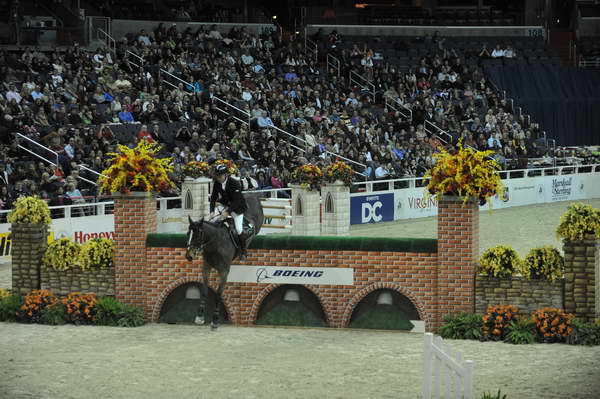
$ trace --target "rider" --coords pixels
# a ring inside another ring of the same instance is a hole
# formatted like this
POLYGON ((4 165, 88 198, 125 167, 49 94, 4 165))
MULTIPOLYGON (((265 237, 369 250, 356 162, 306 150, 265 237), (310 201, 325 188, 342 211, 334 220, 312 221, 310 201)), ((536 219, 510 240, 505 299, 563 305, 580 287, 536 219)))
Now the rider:
POLYGON ((243 230, 243 225, 244 213, 248 208, 242 192, 241 184, 235 179, 230 177, 226 165, 220 164, 216 166, 214 178, 215 182, 210 199, 210 219, 215 217, 214 211, 217 200, 225 206, 225 210, 221 215, 225 217, 231 216, 233 218, 236 231, 238 235, 241 249, 240 260, 246 260, 247 255, 246 248, 247 237, 243 230))

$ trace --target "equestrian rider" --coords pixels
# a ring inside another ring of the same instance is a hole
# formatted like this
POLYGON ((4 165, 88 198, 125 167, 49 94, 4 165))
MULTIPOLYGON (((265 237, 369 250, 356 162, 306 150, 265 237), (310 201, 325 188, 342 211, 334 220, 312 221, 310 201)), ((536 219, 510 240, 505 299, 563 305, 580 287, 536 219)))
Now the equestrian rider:
POLYGON ((218 201, 225 206, 225 211, 221 214, 225 218, 232 216, 236 231, 238 235, 241 249, 240 260, 246 260, 247 255, 246 248, 247 237, 243 230, 243 225, 244 213, 248 208, 244 197, 242 193, 241 183, 234 178, 230 178, 226 165, 220 164, 216 166, 214 178, 215 182, 211 195, 210 202, 210 217, 212 220, 215 216, 214 212, 216 203, 218 201))

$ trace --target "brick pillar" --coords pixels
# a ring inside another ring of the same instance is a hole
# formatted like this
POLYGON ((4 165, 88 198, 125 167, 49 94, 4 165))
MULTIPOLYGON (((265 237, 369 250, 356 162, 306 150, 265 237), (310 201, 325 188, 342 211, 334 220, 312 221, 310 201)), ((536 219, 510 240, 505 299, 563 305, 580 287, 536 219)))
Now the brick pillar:
POLYGON ((11 252, 12 258, 12 290, 21 294, 26 294, 35 289, 41 289, 41 263, 47 247, 48 234, 47 225, 27 224, 11 224, 11 236, 12 246, 11 252))
POLYGON ((292 235, 316 236, 320 235, 320 195, 318 191, 313 191, 303 188, 299 185, 289 185, 292 189, 292 217, 292 235))
POLYGON ((204 178, 198 178, 194 179, 188 177, 183 181, 181 194, 183 203, 182 204, 182 232, 187 233, 189 227, 188 216, 196 221, 204 217, 208 217, 209 213, 209 185, 212 179, 204 178))
POLYGON ((124 303, 146 308, 146 240, 147 234, 156 232, 157 221, 156 200, 150 193, 132 193, 128 195, 118 195, 114 196, 115 254, 115 294, 117 299, 124 303))
POLYGON ((565 259, 565 311, 574 314, 579 318, 587 321, 591 321, 596 317, 600 317, 600 241, 591 236, 589 238, 581 241, 564 241, 563 247, 565 259))
POLYGON ((478 203, 473 199, 463 205, 463 198, 446 196, 438 201, 438 262, 437 285, 437 308, 433 328, 437 329, 441 324, 444 315, 462 312, 474 312, 475 265, 479 256, 479 210, 478 203))
POLYGON ((333 183, 328 183, 322 186, 321 194, 323 206, 323 218, 321 226, 321 233, 325 235, 329 235, 348 236, 350 228, 350 200, 349 189, 342 181, 337 181, 333 183))

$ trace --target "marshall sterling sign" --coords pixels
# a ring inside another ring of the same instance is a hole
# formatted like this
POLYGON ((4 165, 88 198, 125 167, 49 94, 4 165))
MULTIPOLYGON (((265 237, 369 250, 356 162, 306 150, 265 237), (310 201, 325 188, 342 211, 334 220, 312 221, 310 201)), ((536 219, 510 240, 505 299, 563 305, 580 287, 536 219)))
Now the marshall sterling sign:
POLYGON ((308 284, 319 285, 354 285, 354 277, 352 268, 334 268, 294 267, 254 266, 246 266, 232 265, 228 280, 230 282, 275 284, 300 284, 304 285, 308 284))

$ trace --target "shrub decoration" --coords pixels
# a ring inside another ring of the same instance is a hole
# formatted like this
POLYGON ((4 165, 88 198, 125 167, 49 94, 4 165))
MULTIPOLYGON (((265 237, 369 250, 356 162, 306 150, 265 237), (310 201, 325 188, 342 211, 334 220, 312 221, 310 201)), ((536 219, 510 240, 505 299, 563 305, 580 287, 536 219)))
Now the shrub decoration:
POLYGON ((558 237, 570 241, 577 241, 584 240, 587 235, 591 235, 595 238, 600 238, 600 210, 596 209, 592 206, 581 203, 576 203, 569 206, 566 212, 561 216, 559 225, 556 231, 558 237))
POLYGON ((430 178, 427 188, 430 195, 448 195, 464 197, 464 204, 471 198, 476 198, 482 203, 488 202, 489 198, 503 193, 503 188, 500 176, 497 172, 501 168, 495 160, 489 158, 493 151, 477 151, 471 148, 465 148, 459 141, 457 154, 451 154, 443 149, 434 154, 435 166, 426 173, 425 178, 430 178))
POLYGON ((14 209, 8 214, 8 222, 16 224, 40 224, 49 225, 51 222, 50 211, 46 202, 34 196, 27 197, 22 197, 18 198, 14 205, 14 209))
POLYGON ((507 328, 511 322, 517 318, 519 309, 511 305, 506 306, 489 306, 486 314, 482 317, 483 324, 482 331, 485 339, 494 340, 503 340, 508 332, 507 328))
POLYGON ((575 316, 566 313, 561 309, 547 307, 534 311, 532 315, 532 319, 535 323, 537 332, 540 339, 545 342, 558 342, 563 341, 573 332, 572 321, 575 316))
POLYGON ((309 190, 319 190, 323 179, 323 174, 320 168, 315 165, 311 164, 303 165, 297 167, 292 174, 291 180, 292 182, 300 185, 300 186, 309 190))
POLYGON ((516 344, 530 344, 535 342, 535 323, 531 319, 527 318, 519 318, 519 319, 511 321, 507 329, 507 333, 505 338, 505 342, 516 344))
POLYGON ((600 323, 597 319, 594 323, 586 323, 578 319, 574 318, 572 321, 573 332, 567 337, 566 343, 573 345, 587 345, 591 346, 600 345, 600 323))
POLYGON ((338 180, 342 181, 345 185, 349 187, 352 185, 353 177, 353 172, 352 168, 342 161, 337 161, 325 167, 324 173, 324 177, 327 182, 332 183, 338 180))
POLYGON ((159 191, 166 190, 174 185, 167 174, 173 170, 172 164, 172 158, 158 158, 158 153, 161 148, 159 144, 145 140, 141 140, 136 147, 132 149, 122 145, 118 145, 118 152, 114 153, 109 153, 111 165, 101 173, 104 175, 99 178, 99 182, 102 192, 120 192, 126 194, 133 192, 144 192, 159 191))
POLYGON ((10 291, 9 291, 5 289, 1 289, 0 287, 0 301, 4 300, 6 298, 10 297, 11 295, 10 291))
POLYGON ((23 303, 20 307, 18 313, 19 319, 26 322, 35 323, 39 323, 43 310, 57 303, 58 299, 48 290, 33 290, 23 298, 23 303))
POLYGON ((226 159, 222 159, 220 160, 216 160, 212 165, 211 174, 214 175, 215 168, 219 165, 225 165, 229 174, 236 174, 238 169, 236 165, 233 161, 226 159))
POLYGON ((522 262, 515 250, 508 246, 501 245, 489 248, 481 256, 478 272, 493 277, 509 277, 519 272, 523 272, 522 262))
POLYGON ((482 335, 482 316, 480 315, 465 313, 461 313, 457 315, 448 315, 444 316, 444 323, 440 329, 440 336, 449 339, 480 339, 482 335))
POLYGON ((105 238, 94 238, 85 242, 81 247, 77 262, 77 266, 84 270, 88 269, 91 267, 106 268, 112 266, 114 255, 114 243, 112 240, 105 238))
POLYGON ((23 301, 20 295, 16 294, 11 295, 7 296, 0 299, 0 321, 15 321, 16 319, 23 301))
POLYGON ((93 315, 92 311, 97 302, 96 296, 93 294, 82 294, 79 292, 72 292, 62 302, 66 308, 67 315, 67 319, 74 324, 88 324, 92 322, 93 315))
POLYGON ((542 246, 544 247, 533 248, 530 250, 524 261, 524 271, 529 277, 534 279, 545 278, 551 281, 563 277, 564 269, 564 258, 556 248, 549 246, 542 246))
POLYGON ((94 315, 93 320, 96 325, 128 327, 136 327, 144 324, 144 313, 142 309, 134 306, 123 304, 111 297, 104 297, 97 302, 94 308, 94 315))
POLYGON ((66 238, 61 238, 49 244, 42 260, 44 267, 59 270, 68 270, 73 268, 78 262, 80 258, 81 245, 66 238))
POLYGON ((197 178, 204 177, 208 176, 210 172, 210 168, 207 162, 192 161, 187 163, 182 170, 185 177, 197 178))

